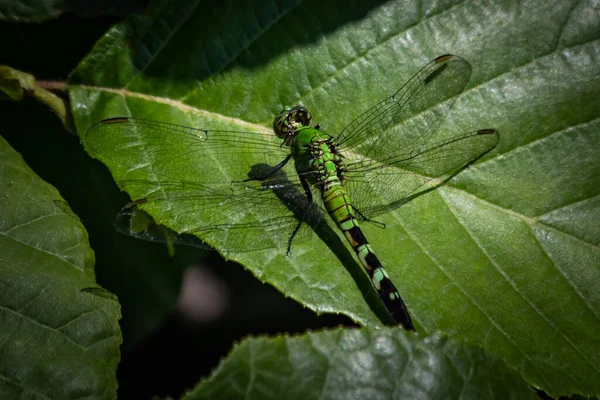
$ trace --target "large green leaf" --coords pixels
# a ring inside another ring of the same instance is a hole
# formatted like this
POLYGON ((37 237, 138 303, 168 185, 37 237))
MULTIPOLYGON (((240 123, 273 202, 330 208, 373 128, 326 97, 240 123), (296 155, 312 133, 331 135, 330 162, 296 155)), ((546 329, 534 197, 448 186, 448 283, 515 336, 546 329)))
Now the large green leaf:
POLYGON ((370 329, 350 330, 338 329, 292 337, 282 336, 275 338, 249 338, 238 344, 212 375, 183 397, 185 399, 230 399, 234 398, 257 399, 348 399, 352 398, 379 399, 393 399, 416 398, 439 399, 457 398, 464 399, 524 399, 537 397, 519 374, 508 368, 502 361, 479 348, 454 342, 439 334, 423 339, 405 333, 397 329, 376 330, 370 329))
POLYGON ((117 323, 120 316, 119 304, 111 294, 97 287, 93 269, 94 256, 88 242, 87 235, 78 218, 73 214, 55 189, 35 175, 12 148, 0 138, 0 282, 0 399, 27 398, 63 399, 80 398, 110 399, 116 396, 116 367, 120 357, 121 334, 117 323))
MULTIPOLYGON (((408 305, 420 332, 442 330, 485 347, 519 369, 529 381, 553 394, 600 393, 600 311, 599 231, 593 217, 597 213, 600 182, 600 111, 596 105, 600 92, 600 19, 589 17, 595 8, 591 2, 551 4, 532 0, 518 5, 494 3, 484 7, 474 2, 411 3, 396 1, 384 3, 261 2, 240 6, 193 2, 153 3, 147 14, 114 27, 72 74, 71 99, 80 135, 101 118, 129 115, 209 129, 249 130, 269 134, 272 117, 286 104, 307 106, 328 133, 337 133, 349 120, 394 91, 426 62, 443 53, 459 54, 471 62, 474 76, 441 128, 449 132, 495 127, 502 136, 498 148, 439 190, 431 192, 380 218, 388 229, 366 226, 365 232, 408 305)), ((334 236, 327 244, 316 235, 308 242, 294 247, 291 257, 275 250, 227 254, 265 281, 317 312, 345 313, 368 327, 382 324, 373 312, 372 290, 340 237, 334 236)), ((133 162, 145 167, 182 155, 166 149, 164 154, 140 153, 133 162)), ((105 158, 117 182, 137 174, 105 158)), ((186 228, 175 218, 158 221, 177 231, 186 228)), ((194 169, 193 160, 183 160, 181 178, 194 169)), ((131 192, 133 199, 146 194, 131 192)))

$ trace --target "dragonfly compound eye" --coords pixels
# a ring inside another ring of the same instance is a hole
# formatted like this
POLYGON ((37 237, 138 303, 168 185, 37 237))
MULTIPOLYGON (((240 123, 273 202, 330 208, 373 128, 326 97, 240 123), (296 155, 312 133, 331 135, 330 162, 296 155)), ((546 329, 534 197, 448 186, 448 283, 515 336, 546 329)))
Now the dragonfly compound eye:
POLYGON ((274 129, 275 133, 278 137, 283 139, 301 127, 306 126, 310 126, 311 120, 311 114, 304 106, 297 106, 292 108, 288 107, 285 107, 274 120, 274 129))

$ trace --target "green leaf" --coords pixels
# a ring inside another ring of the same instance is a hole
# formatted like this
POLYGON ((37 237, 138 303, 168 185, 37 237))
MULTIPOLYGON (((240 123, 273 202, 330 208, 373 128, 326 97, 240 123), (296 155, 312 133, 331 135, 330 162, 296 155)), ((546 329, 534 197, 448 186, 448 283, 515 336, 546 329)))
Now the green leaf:
POLYGON ((0 3, 0 20, 19 22, 40 22, 58 17, 63 13, 65 6, 65 0, 29 0, 23 1, 7 0, 0 3))
POLYGON ((489 354, 479 348, 455 342, 439 334, 425 338, 409 335, 397 329, 340 329, 296 336, 262 337, 246 339, 237 345, 212 375, 182 398, 186 400, 199 399, 230 399, 235 398, 258 399, 341 399, 360 398, 377 399, 410 398, 447 399, 516 398, 520 399, 537 398, 519 374, 509 368, 497 357, 489 354))
POLYGON ((125 16, 132 12, 139 12, 143 3, 137 0, 122 0, 118 2, 107 0, 92 1, 86 0, 75 1, 55 0, 5 0, 0 3, 0 20, 19 22, 25 22, 38 23, 57 18, 66 12, 67 13, 80 16, 93 17, 109 15, 120 15, 125 16))
MULTIPOLYGON (((266 1, 241 6, 200 3, 154 3, 146 14, 114 27, 72 74, 70 95, 79 132, 82 137, 92 124, 104 118, 129 115, 207 129, 228 129, 269 133, 272 120, 284 105, 305 104, 326 132, 334 134, 363 111, 394 92, 423 65, 440 54, 451 53, 465 57, 473 67, 473 77, 441 128, 453 132, 495 127, 501 135, 497 149, 445 185, 380 218, 386 229, 365 225, 365 233, 404 298, 421 333, 439 330, 483 346, 519 370, 529 382, 553 394, 600 394, 600 286, 600 233, 596 220, 600 182, 600 109, 596 106, 600 93, 600 19, 589 18, 594 6, 589 2, 550 4, 534 0, 516 5, 493 3, 484 7, 471 2, 413 3, 391 1, 382 5, 363 1, 342 5, 334 2, 280 3, 266 1)), ((364 326, 380 326, 372 290, 341 236, 314 237, 292 249, 292 256, 273 250, 228 254, 263 280, 318 313, 345 313, 364 326)), ((183 176, 194 169, 194 161, 181 158, 181 152, 165 149, 164 154, 142 153, 132 163, 150 167, 179 156, 183 176)), ((175 217, 156 221, 180 232, 194 221, 175 217)), ((104 159, 118 182, 137 173, 104 159)), ((131 192, 132 199, 146 194, 131 192)))
POLYGON ((16 122, 14 130, 6 129, 5 137, 22 155, 30 167, 57 188, 85 225, 96 256, 94 268, 98 283, 118 296, 120 305, 125 312, 119 324, 124 340, 120 348, 123 358, 132 352, 149 334, 157 329, 173 311, 177 305, 184 267, 196 262, 199 254, 195 249, 178 248, 174 258, 169 257, 164 247, 125 236, 115 230, 113 224, 115 215, 127 200, 126 194, 120 192, 106 167, 86 154, 80 144, 79 139, 65 133, 64 129, 53 115, 45 110, 41 105, 31 102, 22 102, 5 113, 7 120, 16 122))
POLYGON ((26 94, 47 105, 61 120, 66 129, 71 132, 75 131, 65 99, 38 85, 33 75, 5 66, 0 65, 0 100, 4 100, 21 101, 26 94))
POLYGON ((120 357, 119 346, 122 340, 117 321, 120 317, 119 303, 96 285, 93 268, 94 256, 89 246, 87 234, 80 222, 54 188, 43 181, 29 169, 20 156, 4 140, 0 138, 0 251, 0 340, 1 345, 0 368, 0 398, 58 398, 62 399, 81 398, 111 399, 116 397, 116 367, 120 357))
POLYGON ((31 75, 0 64, 0 100, 7 100, 18 101, 22 100, 24 90, 34 91, 35 86, 35 78, 31 75))

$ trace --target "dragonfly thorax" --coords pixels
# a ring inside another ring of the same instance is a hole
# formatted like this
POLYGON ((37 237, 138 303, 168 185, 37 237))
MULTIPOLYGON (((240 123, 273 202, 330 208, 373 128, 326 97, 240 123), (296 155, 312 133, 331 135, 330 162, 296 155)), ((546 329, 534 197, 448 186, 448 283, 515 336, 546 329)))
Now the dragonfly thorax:
POLYGON ((294 136, 299 128, 310 126, 311 120, 311 114, 305 107, 301 106, 292 107, 286 106, 277 116, 274 120, 273 126, 276 135, 282 139, 288 139, 294 136))

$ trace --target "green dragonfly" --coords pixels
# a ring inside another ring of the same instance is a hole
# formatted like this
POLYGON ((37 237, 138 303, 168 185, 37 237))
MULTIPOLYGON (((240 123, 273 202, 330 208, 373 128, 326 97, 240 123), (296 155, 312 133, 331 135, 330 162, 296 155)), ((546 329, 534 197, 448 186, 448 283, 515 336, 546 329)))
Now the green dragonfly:
POLYGON ((292 244, 310 238, 327 214, 344 235, 368 274, 383 303, 395 321, 411 331, 414 327, 406 306, 362 231, 358 221, 385 226, 372 218, 400 206, 423 192, 433 189, 496 146, 500 136, 494 129, 484 129, 465 134, 450 134, 436 128, 470 79, 471 67, 463 58, 453 55, 442 55, 427 64, 392 95, 357 117, 335 136, 327 135, 318 125, 311 125, 311 113, 303 106, 287 107, 274 119, 274 134, 200 129, 161 122, 124 117, 108 119, 95 124, 86 133, 84 141, 89 153, 105 163, 126 170, 125 179, 119 181, 120 187, 139 198, 122 209, 117 219, 118 230, 143 239, 165 241, 164 237, 134 222, 140 209, 152 216, 156 223, 171 227, 181 234, 190 234, 202 240, 192 239, 184 244, 213 246, 225 252, 254 251, 269 248, 286 248, 290 252, 292 244))

